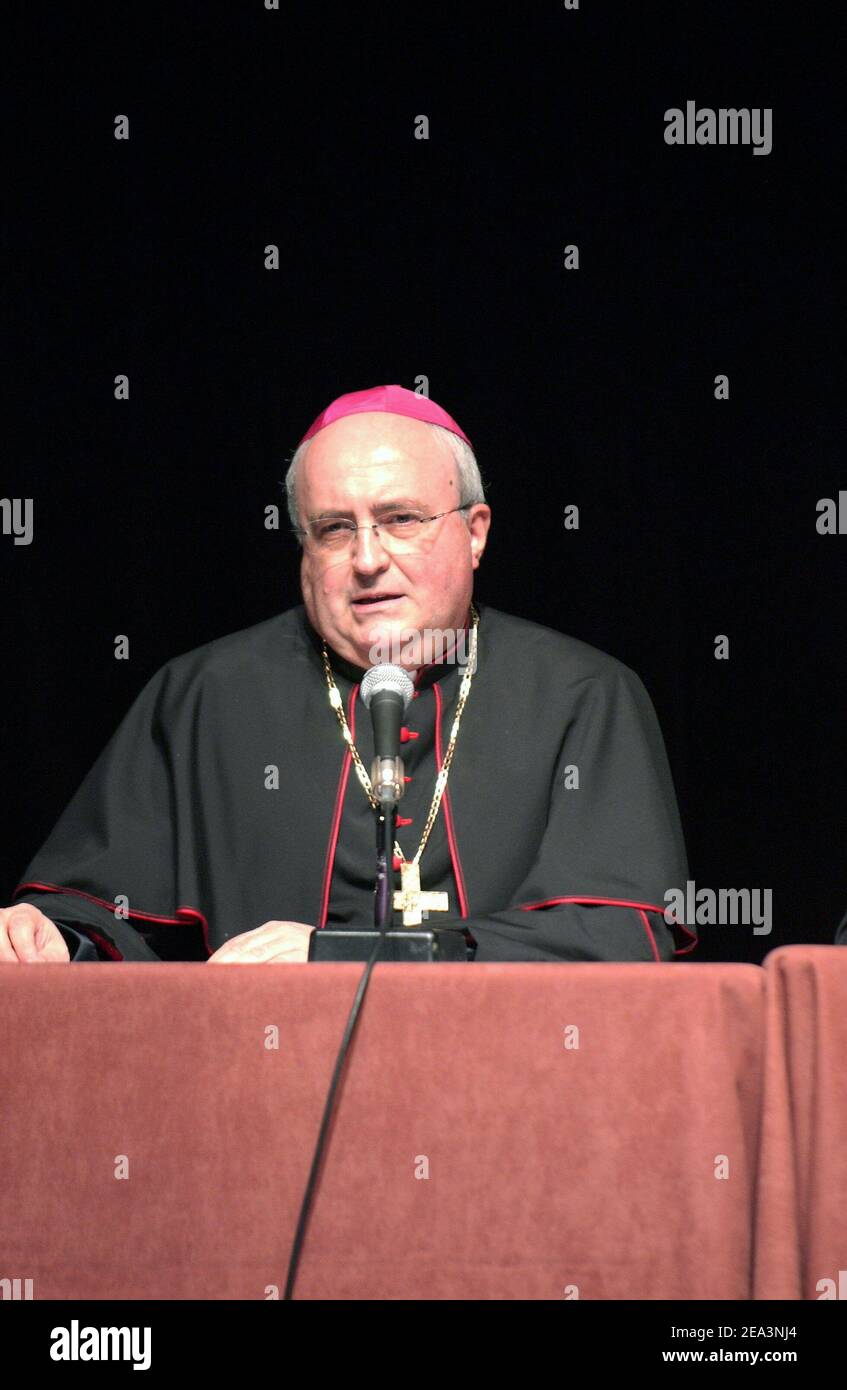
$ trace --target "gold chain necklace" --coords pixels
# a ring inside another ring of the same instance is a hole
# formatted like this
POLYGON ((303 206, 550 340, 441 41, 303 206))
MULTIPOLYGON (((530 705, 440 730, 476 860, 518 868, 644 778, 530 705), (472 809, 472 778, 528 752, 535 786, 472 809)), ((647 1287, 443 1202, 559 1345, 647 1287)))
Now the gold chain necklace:
MULTIPOLYGON (((476 661, 479 615, 472 602, 470 609, 473 622, 470 655, 461 683, 458 702, 444 763, 437 776, 434 794, 421 842, 412 860, 407 862, 400 846, 395 839, 394 854, 400 861, 402 889, 394 894, 394 907, 403 909, 403 926, 420 925, 423 910, 448 911, 448 893, 421 892, 418 865, 437 815, 449 775, 463 710, 469 694, 476 661)), ((333 679, 325 639, 322 644, 322 655, 330 702, 337 715, 344 739, 351 753, 358 778, 373 808, 378 811, 379 804, 373 793, 371 780, 363 764, 347 724, 341 695, 333 679)))

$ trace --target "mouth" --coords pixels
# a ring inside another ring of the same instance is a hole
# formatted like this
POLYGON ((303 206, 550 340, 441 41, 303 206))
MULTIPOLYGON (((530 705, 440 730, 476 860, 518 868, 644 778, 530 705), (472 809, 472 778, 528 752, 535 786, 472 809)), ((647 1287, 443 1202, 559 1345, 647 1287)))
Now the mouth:
POLYGON ((359 610, 388 607, 399 602, 405 597, 405 595, 384 593, 384 594, 363 595, 352 600, 352 608, 359 610))

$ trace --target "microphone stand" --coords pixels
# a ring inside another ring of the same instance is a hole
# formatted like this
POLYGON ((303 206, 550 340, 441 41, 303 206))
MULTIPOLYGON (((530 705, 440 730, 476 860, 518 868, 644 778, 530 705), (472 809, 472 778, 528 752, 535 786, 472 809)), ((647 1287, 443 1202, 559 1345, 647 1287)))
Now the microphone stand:
POLYGON ((374 892, 374 924, 378 931, 383 932, 391 930, 394 924, 394 914, 393 897, 394 889, 393 866, 393 849, 396 826, 397 804, 395 800, 388 804, 381 802, 376 817, 376 839, 377 859, 376 876, 374 892))
POLYGON ((468 961, 464 935, 460 929, 443 928, 439 930, 426 925, 410 928, 395 925, 393 851, 396 828, 397 801, 381 801, 375 813, 377 862, 374 888, 374 929, 339 927, 313 931, 310 936, 309 961, 359 961, 369 963, 366 978, 377 959, 396 961, 468 961))

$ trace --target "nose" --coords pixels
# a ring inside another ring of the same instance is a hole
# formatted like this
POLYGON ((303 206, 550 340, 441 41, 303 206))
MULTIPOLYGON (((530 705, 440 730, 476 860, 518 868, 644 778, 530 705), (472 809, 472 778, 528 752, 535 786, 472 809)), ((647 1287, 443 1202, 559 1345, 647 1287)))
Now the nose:
POLYGON ((353 565, 356 571, 368 574, 377 572, 389 563, 389 557, 379 537, 379 533, 370 527, 364 527, 357 530, 353 539, 353 565))

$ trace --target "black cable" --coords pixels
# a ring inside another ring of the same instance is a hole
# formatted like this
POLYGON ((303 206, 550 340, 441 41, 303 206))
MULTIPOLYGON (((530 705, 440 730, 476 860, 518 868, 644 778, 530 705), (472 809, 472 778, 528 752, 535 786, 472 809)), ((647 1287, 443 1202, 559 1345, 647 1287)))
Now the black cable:
MULTIPOLYGON (((283 1300, 291 1301, 307 1225, 339 1082, 354 1033, 374 965, 393 921, 393 896, 388 896, 389 909, 379 929, 379 933, 357 988, 337 1057, 325 1104, 308 1180, 302 1201, 288 1268, 283 1300)), ((392 874, 393 855, 394 817, 390 810, 383 810, 378 819, 378 840, 381 844, 381 859, 385 858, 389 884, 393 883, 392 874)))

